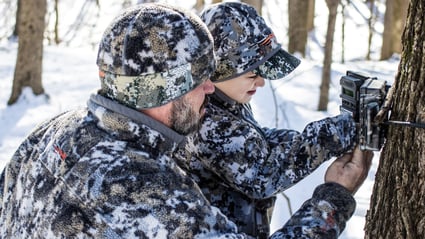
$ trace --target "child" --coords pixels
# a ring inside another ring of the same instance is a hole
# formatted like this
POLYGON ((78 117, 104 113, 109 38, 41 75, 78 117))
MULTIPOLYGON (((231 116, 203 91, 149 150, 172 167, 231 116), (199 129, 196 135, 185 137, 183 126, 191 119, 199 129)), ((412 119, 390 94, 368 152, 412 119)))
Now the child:
POLYGON ((278 43, 272 31, 254 8, 246 4, 237 2, 226 2, 214 5, 202 12, 201 17, 213 35, 216 55, 218 59, 217 68, 211 79, 215 86, 215 93, 211 96, 202 125, 199 131, 188 138, 185 148, 178 152, 182 158, 181 166, 188 170, 212 205, 217 207, 231 220, 235 222, 241 231, 258 238, 267 237, 269 233, 269 214, 272 210, 276 194, 282 192, 313 172, 321 164, 331 158, 353 149, 355 140, 356 130, 354 120, 349 115, 340 115, 308 124, 302 132, 286 129, 271 129, 260 126, 254 118, 249 102, 258 88, 264 86, 265 79, 272 80, 282 78, 294 70, 301 63, 297 58, 284 51, 278 43))

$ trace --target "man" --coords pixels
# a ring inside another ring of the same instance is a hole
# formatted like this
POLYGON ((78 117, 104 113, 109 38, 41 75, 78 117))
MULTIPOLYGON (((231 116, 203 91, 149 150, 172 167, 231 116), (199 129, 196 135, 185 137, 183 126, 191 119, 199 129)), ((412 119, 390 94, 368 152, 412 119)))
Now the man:
MULTIPOLYGON (((214 69, 215 63, 211 36, 200 19, 191 13, 165 5, 144 4, 126 11, 112 22, 105 32, 100 44, 97 62, 100 72, 101 90, 90 97, 87 108, 63 113, 37 127, 20 146, 3 172, 0 178, 0 238, 247 238, 246 234, 239 234, 236 226, 206 200, 199 188, 175 162, 170 156, 185 135, 195 129, 202 115, 205 95, 212 93, 213 87, 209 78, 214 69)), ((343 156, 346 161, 356 161, 360 166, 348 170, 338 166, 331 171, 336 173, 335 183, 326 184, 317 189, 310 205, 325 204, 329 207, 303 208, 300 212, 318 212, 319 218, 307 219, 308 225, 329 224, 328 218, 320 218, 330 210, 337 223, 344 223, 352 212, 354 201, 350 195, 350 186, 361 184, 366 167, 362 165, 363 155, 343 156), (328 200, 326 195, 330 192, 336 192, 332 197, 342 196, 336 200, 328 200), (339 178, 347 172, 348 177, 339 178)), ((274 236, 278 238, 293 233, 293 225, 300 226, 294 221, 274 236)), ((334 223, 327 228, 321 229, 322 234, 334 230, 334 223)), ((301 213, 297 220, 306 214, 301 213)))

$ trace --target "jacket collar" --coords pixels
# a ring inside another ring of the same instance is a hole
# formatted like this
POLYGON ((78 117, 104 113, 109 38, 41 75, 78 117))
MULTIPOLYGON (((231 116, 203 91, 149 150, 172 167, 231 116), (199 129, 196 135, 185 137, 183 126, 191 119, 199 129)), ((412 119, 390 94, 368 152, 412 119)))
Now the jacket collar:
POLYGON ((240 104, 239 103, 228 96, 222 91, 219 88, 215 87, 215 91, 214 92, 210 97, 221 102, 229 105, 234 106, 238 104, 240 104))
POLYGON ((116 118, 122 118, 119 120, 127 120, 132 121, 137 124, 146 126, 151 129, 160 133, 170 144, 174 144, 178 145, 184 141, 185 137, 166 126, 160 122, 141 112, 131 108, 127 107, 107 98, 102 96, 98 94, 92 94, 88 102, 88 106, 91 111, 96 115, 94 111, 101 110, 99 106, 104 108, 112 112, 112 114, 116 114, 116 118))

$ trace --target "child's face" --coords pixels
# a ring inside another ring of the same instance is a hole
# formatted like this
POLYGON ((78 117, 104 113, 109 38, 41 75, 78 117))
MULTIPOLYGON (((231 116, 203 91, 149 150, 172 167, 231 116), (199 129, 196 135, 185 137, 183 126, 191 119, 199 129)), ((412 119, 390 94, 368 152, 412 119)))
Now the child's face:
POLYGON ((232 79, 217 83, 215 83, 215 86, 227 95, 227 96, 240 103, 248 103, 256 92, 257 87, 263 87, 265 84, 264 78, 251 72, 249 72, 237 77, 232 79))

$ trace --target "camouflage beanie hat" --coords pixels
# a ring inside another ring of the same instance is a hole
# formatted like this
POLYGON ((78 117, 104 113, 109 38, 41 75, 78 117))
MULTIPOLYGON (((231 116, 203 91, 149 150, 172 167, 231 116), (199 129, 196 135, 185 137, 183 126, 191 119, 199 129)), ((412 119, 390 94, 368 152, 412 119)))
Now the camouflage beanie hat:
POLYGON ((199 85, 209 78, 215 69, 215 60, 212 37, 205 25, 196 14, 177 8, 161 4, 141 4, 125 11, 113 21, 105 31, 99 46, 97 61, 101 83, 100 94, 117 101, 132 108, 143 109, 161 106, 185 94, 199 85))
POLYGON ((214 83, 234 78, 250 71, 255 73, 266 79, 272 80, 282 78, 294 70, 300 64, 300 60, 283 50, 277 41, 270 27, 268 27, 264 20, 252 6, 238 2, 226 2, 212 5, 201 13, 201 18, 206 24, 214 38, 214 45, 217 57, 217 68, 211 79, 214 83))

